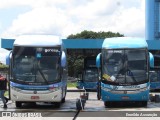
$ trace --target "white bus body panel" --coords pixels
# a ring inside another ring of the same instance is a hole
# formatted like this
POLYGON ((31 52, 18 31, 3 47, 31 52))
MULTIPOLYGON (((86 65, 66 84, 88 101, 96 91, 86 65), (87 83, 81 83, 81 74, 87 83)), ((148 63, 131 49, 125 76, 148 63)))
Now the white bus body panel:
POLYGON ((13 89, 13 88, 10 89, 11 93, 11 100, 16 101, 20 101, 33 102, 31 101, 36 102, 61 102, 62 98, 62 90, 60 89, 56 91, 48 91, 50 90, 44 91, 37 91, 36 95, 35 93, 34 95, 34 91, 22 90, 18 91, 13 89), (32 96, 39 96, 39 99, 31 99, 32 96))
POLYGON ((45 47, 45 46, 49 47, 53 46, 62 45, 62 39, 61 41, 60 37, 51 35, 24 35, 17 37, 15 41, 14 42, 13 46, 22 46, 37 47, 35 46, 40 47, 45 47))

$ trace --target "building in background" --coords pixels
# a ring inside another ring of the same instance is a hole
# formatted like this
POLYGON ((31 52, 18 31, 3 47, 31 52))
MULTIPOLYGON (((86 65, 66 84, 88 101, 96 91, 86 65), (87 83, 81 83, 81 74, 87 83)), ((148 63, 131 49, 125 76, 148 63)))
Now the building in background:
POLYGON ((146 18, 146 40, 160 40, 160 0, 146 0, 146 16, 145 14, 146 18))
POLYGON ((11 50, 13 45, 14 39, 5 39, 1 38, 0 41, 0 46, 1 44, 0 49, 0 63, 5 64, 6 64, 6 55, 8 55, 10 51, 11 50))
MULTIPOLYGON (((155 60, 155 66, 159 66, 160 67, 160 37, 160 0, 145 0, 146 10, 145 15, 146 13, 145 18, 146 16, 145 25, 146 28, 145 29, 146 33, 145 38, 148 44, 149 51, 154 54, 155 60)), ((1 48, 4 48, 8 50, 11 50, 13 46, 14 39, 6 39, 2 38, 0 39, 1 44, 1 48)), ((68 45, 68 44, 73 45, 70 47, 74 47, 74 45, 69 43, 71 42, 68 39, 67 42, 64 44, 68 45)), ((98 44, 102 44, 102 42, 101 41, 95 42, 94 40, 94 43, 100 45, 98 44)), ((80 42, 82 43, 81 40, 80 42)), ((76 42, 77 44, 77 41, 76 42)))
POLYGON ((146 2, 146 13, 145 17, 146 17, 145 25, 146 29, 145 28, 146 33, 145 37, 149 47, 148 47, 150 52, 154 55, 155 61, 155 67, 160 67, 160 0, 148 0, 144 1, 146 2))
POLYGON ((12 39, 6 38, 8 39, 4 38, 2 38, 0 39, 1 45, 0 49, 1 48, 3 48, 8 50, 12 50, 14 41, 16 39, 12 39))
POLYGON ((146 0, 146 23, 145 21, 146 25, 146 39, 149 47, 148 47, 150 52, 154 55, 154 68, 151 68, 150 71, 150 79, 151 83, 150 86, 150 90, 159 90, 160 88, 160 0, 146 0))

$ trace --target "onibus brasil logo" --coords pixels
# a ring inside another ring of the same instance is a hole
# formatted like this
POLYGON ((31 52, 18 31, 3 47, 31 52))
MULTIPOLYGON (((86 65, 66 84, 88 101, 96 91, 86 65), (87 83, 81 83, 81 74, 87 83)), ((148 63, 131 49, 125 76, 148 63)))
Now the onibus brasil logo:
POLYGON ((2 112, 1 116, 2 114, 2 117, 42 117, 41 113, 31 112, 2 112))

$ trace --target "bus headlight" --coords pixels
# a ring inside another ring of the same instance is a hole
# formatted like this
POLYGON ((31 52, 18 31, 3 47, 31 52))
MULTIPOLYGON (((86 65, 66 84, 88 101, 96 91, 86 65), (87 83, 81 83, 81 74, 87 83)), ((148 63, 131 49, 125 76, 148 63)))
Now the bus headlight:
POLYGON ((106 91, 110 91, 112 90, 105 87, 102 87, 102 90, 106 91))
POLYGON ((16 87, 11 86, 11 90, 12 89, 18 92, 22 90, 16 87))
POLYGON ((58 87, 50 87, 49 90, 53 92, 60 90, 60 88, 58 87))
POLYGON ((143 88, 142 88, 136 91, 140 91, 141 92, 149 90, 149 88, 147 87, 143 88))

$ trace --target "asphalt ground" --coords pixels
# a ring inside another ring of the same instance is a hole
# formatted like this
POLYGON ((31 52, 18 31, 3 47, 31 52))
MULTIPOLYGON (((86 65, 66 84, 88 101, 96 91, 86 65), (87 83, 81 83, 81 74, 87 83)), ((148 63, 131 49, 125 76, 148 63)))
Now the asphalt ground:
MULTIPOLYGON (((23 104, 22 108, 17 108, 15 107, 15 103, 11 101, 8 102, 8 107, 7 109, 3 109, 3 105, 1 101, 0 102, 0 112, 8 112, 13 114, 14 113, 19 113, 22 115, 26 114, 30 117, 30 113, 34 113, 41 114, 40 120, 47 117, 48 120, 50 117, 55 119, 60 119, 60 120, 65 118, 65 120, 72 119, 80 120, 85 119, 105 119, 106 117, 110 117, 111 119, 116 118, 117 120, 121 118, 126 118, 131 119, 136 117, 136 120, 139 116, 141 118, 143 117, 139 115, 142 114, 147 114, 151 115, 146 118, 150 117, 155 118, 151 120, 153 120, 158 117, 160 117, 160 103, 158 102, 153 102, 149 101, 147 107, 142 107, 136 104, 132 103, 133 104, 128 103, 122 104, 118 103, 114 103, 112 107, 105 107, 103 101, 99 100, 97 100, 96 96, 96 92, 89 92, 89 99, 86 101, 84 109, 80 111, 76 118, 75 117, 75 116, 77 112, 76 106, 76 102, 85 91, 83 90, 78 90, 71 88, 67 91, 66 102, 62 104, 60 108, 56 108, 55 109, 54 104, 46 103, 37 103, 37 105, 29 104, 31 103, 25 104, 23 104)), ((21 117, 21 116, 16 117, 16 114, 11 117, 13 119, 21 117)), ((157 93, 150 93, 153 94, 160 94, 159 92, 157 93)), ((28 117, 24 117, 22 118, 27 119, 28 117)), ((2 118, 4 117, 0 117, 0 120, 2 118)), ((0 116, 3 114, 1 113, 0 115, 0 116)), ((145 117, 144 115, 143 118, 145 117)), ((7 116, 5 119, 6 120, 7 116)))

